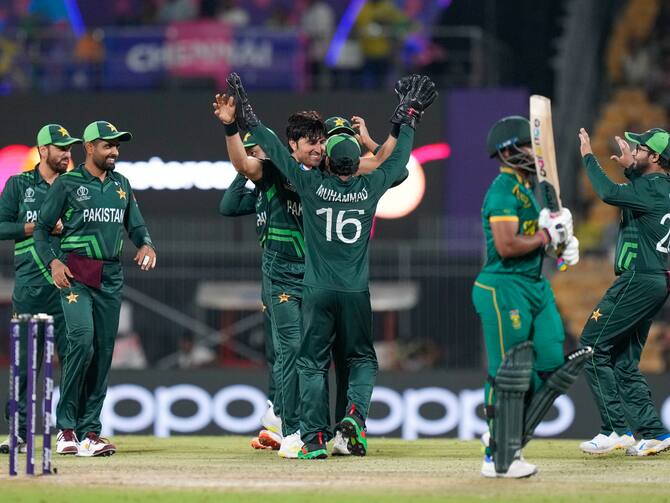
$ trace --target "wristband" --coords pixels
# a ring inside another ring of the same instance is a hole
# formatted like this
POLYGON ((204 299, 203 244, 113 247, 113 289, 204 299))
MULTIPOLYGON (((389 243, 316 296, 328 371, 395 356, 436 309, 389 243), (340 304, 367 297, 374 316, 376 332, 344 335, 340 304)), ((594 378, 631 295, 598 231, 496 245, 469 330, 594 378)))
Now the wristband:
POLYGON ((399 135, 400 131, 400 124, 393 123, 390 135, 397 139, 399 135))
POLYGON ((225 132, 226 136, 233 136, 239 132, 239 130, 236 121, 231 122, 233 123, 228 124, 224 124, 225 132))

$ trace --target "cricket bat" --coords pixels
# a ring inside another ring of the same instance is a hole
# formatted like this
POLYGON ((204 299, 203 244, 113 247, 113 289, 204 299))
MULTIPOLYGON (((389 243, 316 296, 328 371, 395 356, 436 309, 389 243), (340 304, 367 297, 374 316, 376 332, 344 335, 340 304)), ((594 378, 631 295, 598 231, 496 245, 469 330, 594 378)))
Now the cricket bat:
MULTIPOLYGON (((562 206, 560 195, 560 187, 557 166, 553 130, 552 121, 551 102, 549 98, 539 95, 530 95, 530 121, 532 145, 535 160, 536 172, 544 205, 552 212, 557 212, 561 210, 562 206)), ((560 256, 560 247, 557 268, 561 271, 567 270, 567 265, 560 256)))

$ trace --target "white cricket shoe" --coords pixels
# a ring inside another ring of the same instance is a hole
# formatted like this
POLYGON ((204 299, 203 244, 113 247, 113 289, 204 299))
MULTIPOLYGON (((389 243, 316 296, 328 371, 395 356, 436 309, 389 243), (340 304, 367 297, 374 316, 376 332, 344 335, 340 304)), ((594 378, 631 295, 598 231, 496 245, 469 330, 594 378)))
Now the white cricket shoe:
POLYGON ((89 432, 79 444, 79 449, 76 455, 82 457, 108 456, 113 455, 116 451, 116 447, 106 439, 99 436, 93 432, 89 432))
POLYGON ((602 454, 611 452, 617 449, 625 448, 631 444, 632 435, 627 434, 620 436, 615 432, 613 432, 609 435, 599 434, 589 441, 582 442, 580 445, 580 449, 584 452, 590 454, 602 454))
POLYGON ((350 456, 351 454, 348 448, 347 444, 347 440, 343 436, 340 430, 336 431, 332 448, 332 456, 350 456))
POLYGON ((301 439, 300 432, 298 431, 294 433, 283 438, 278 454, 281 457, 291 459, 298 459, 298 454, 303 447, 303 443, 301 439))
POLYGON ((56 452, 62 455, 68 455, 77 454, 79 450, 79 442, 73 430, 69 429, 59 430, 57 435, 57 439, 56 452))
POLYGON ((628 432, 620 436, 620 444, 622 449, 627 449, 636 445, 637 442, 634 437, 632 433, 633 432, 628 432))
MULTIPOLYGON (((9 454, 10 448, 9 446, 10 442, 10 437, 8 436, 0 445, 0 453, 5 454, 9 454)), ((19 453, 27 453, 27 446, 24 440, 20 436, 16 436, 19 450, 19 453)))
POLYGON ((269 400, 267 400, 268 408, 261 418, 261 423, 263 428, 277 434, 282 435, 282 425, 281 418, 275 415, 272 402, 269 400))
POLYGON ((520 458, 515 459, 511 464, 507 472, 503 474, 496 473, 494 463, 492 457, 488 456, 485 456, 483 462, 481 470, 482 476, 489 478, 527 478, 535 475, 538 471, 536 465, 531 464, 520 458))
POLYGON ((648 456, 658 454, 665 451, 670 450, 670 435, 663 439, 650 439, 648 440, 644 439, 639 441, 636 445, 629 447, 626 451, 626 455, 633 456, 648 456))

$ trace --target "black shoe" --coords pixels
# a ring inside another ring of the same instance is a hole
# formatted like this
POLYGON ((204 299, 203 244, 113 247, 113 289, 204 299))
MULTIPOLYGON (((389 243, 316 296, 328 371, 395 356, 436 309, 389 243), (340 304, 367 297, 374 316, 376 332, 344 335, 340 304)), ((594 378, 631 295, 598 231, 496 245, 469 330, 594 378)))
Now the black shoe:
POLYGON ((360 414, 356 411, 355 406, 352 406, 348 414, 344 417, 342 421, 336 425, 336 430, 341 431, 343 436, 347 441, 347 446, 350 453, 356 456, 365 456, 367 452, 367 443, 365 422, 360 414))

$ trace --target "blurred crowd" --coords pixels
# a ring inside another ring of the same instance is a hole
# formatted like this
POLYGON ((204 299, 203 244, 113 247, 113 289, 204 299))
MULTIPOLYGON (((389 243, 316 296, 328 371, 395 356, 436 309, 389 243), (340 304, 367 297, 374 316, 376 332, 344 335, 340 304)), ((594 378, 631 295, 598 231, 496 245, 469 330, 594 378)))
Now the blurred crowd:
MULTIPOLYGON (((308 88, 319 89, 343 88, 374 89, 387 85, 401 73, 438 68, 444 52, 429 34, 441 11, 447 8, 450 2, 443 0, 367 0, 348 28, 334 57, 326 58, 336 30, 351 3, 329 0, 117 0, 104 9, 99 9, 96 2, 74 2, 67 0, 6 0, 0 3, 0 49, 4 54, 5 68, 0 68, 0 77, 7 68, 12 52, 10 33, 21 32, 24 41, 46 35, 73 39, 72 61, 90 66, 93 70, 105 61, 104 32, 114 29, 167 26, 173 23, 196 21, 216 21, 238 31, 282 31, 300 34, 303 41, 308 88), (78 11, 73 13, 72 5, 77 6, 78 11)), ((74 87, 94 87, 95 74, 74 87)))

